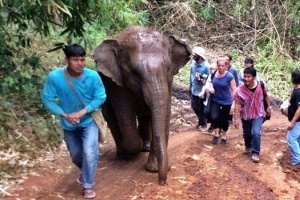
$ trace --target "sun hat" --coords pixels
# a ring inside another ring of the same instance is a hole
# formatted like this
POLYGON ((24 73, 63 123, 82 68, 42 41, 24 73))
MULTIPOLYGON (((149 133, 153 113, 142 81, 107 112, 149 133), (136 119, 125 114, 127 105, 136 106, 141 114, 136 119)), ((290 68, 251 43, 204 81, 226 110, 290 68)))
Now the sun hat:
POLYGON ((194 47, 192 51, 194 55, 195 54, 196 54, 203 58, 205 60, 207 60, 206 55, 205 56, 206 52, 205 49, 201 47, 194 47))
POLYGON ((254 62, 255 61, 251 58, 248 57, 244 59, 246 60, 243 62, 248 63, 249 63, 253 64, 254 62))

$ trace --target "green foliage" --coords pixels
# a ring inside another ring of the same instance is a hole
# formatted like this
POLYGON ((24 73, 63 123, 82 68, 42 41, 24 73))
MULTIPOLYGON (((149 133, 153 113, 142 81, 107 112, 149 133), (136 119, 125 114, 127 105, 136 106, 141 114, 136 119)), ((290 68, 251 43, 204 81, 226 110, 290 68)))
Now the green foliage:
POLYGON ((178 74, 174 76, 174 83, 179 84, 179 85, 189 87, 190 83, 190 67, 191 63, 190 62, 182 68, 180 69, 178 74))
POLYGON ((255 59, 257 64, 255 64, 255 68, 257 68, 260 73, 261 77, 267 84, 270 91, 272 97, 276 97, 282 99, 287 99, 291 92, 293 86, 290 79, 291 71, 295 69, 299 69, 300 65, 300 61, 296 62, 292 59, 286 56, 282 50, 278 49, 274 52, 274 45, 269 44, 263 48, 257 48, 255 55, 255 59))
POLYGON ((216 15, 216 11, 215 8, 218 4, 217 3, 212 1, 208 1, 208 2, 204 4, 203 2, 197 1, 195 3, 196 10, 198 11, 198 15, 204 19, 205 19, 205 21, 209 22, 209 23, 213 21, 216 15))

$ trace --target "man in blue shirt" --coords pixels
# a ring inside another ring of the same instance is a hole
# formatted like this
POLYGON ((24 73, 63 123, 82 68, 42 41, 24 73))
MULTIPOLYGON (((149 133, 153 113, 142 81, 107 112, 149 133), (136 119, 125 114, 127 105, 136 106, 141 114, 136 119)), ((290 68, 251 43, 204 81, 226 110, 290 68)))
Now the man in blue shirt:
POLYGON ((206 131, 207 129, 207 122, 206 118, 204 114, 204 105, 203 103, 205 99, 200 99, 199 95, 202 90, 203 85, 204 86, 206 79, 210 73, 209 64, 205 55, 205 51, 203 48, 199 47, 195 47, 193 50, 193 60, 191 65, 190 76, 190 82, 191 102, 191 106, 197 116, 198 120, 198 123, 197 128, 201 131, 206 131))
POLYGON ((85 58, 86 54, 84 48, 77 44, 65 46, 64 51, 66 57, 67 67, 65 68, 58 68, 49 73, 46 82, 42 91, 42 102, 47 109, 53 113, 61 117, 61 124, 63 128, 64 136, 64 140, 68 148, 72 161, 80 170, 80 176, 78 180, 84 189, 83 194, 85 198, 93 198, 97 195, 92 188, 99 158, 98 137, 98 128, 91 115, 92 112, 98 109, 105 102, 106 98, 105 90, 102 82, 97 72, 85 67, 86 62, 85 58), (73 88, 72 88, 65 77, 69 77, 69 81, 72 82, 73 88))

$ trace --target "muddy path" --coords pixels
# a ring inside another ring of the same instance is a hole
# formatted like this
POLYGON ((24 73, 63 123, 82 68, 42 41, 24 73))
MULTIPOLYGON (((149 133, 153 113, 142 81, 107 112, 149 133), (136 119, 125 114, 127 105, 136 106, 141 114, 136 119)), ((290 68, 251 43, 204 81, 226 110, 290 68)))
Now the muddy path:
MULTIPOLYGON (((240 129, 231 128, 228 137, 228 143, 224 145, 219 144, 215 145, 211 144, 212 135, 202 133, 191 127, 184 131, 178 130, 170 135, 169 150, 170 163, 172 167, 168 175, 167 186, 158 186, 158 174, 152 174, 145 171, 143 167, 147 159, 147 153, 144 153, 133 159, 121 160, 116 158, 113 142, 110 138, 105 146, 101 148, 102 155, 98 167, 95 186, 97 193, 96 199, 111 200, 160 199, 162 200, 181 199, 205 199, 209 200, 220 199, 254 199, 271 200, 275 199, 290 200, 300 200, 300 166, 292 167, 287 165, 290 155, 286 142, 286 133, 285 128, 288 120, 278 112, 273 112, 272 120, 264 124, 263 129, 261 156, 260 164, 253 163, 248 155, 243 154, 243 141, 240 129)), ((12 194, 15 196, 4 199, 40 200, 67 199, 82 199, 80 185, 76 183, 76 179, 79 175, 79 171, 72 166, 66 150, 63 146, 60 152, 36 167, 32 175, 23 184, 18 184, 12 194)))

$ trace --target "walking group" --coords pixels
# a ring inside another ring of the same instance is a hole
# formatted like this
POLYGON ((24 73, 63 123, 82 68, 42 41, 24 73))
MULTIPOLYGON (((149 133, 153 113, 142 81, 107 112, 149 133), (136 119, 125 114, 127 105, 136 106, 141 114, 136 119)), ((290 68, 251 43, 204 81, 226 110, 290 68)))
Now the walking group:
MULTIPOLYGON (((259 80, 253 59, 249 58, 245 58, 245 67, 243 71, 239 73, 231 64, 232 58, 229 54, 218 58, 215 65, 210 65, 207 60, 204 48, 197 47, 193 49, 190 80, 191 103, 192 107, 198 118, 198 122, 197 126, 200 131, 208 131, 212 133, 212 143, 225 145, 227 142, 227 135, 230 124, 238 128, 241 120, 243 131, 243 136, 245 144, 245 149, 244 153, 251 153, 251 159, 255 162, 259 162, 261 139, 261 131, 262 125, 267 116, 271 116, 271 110, 270 101, 266 84, 259 80), (211 123, 209 129, 207 123, 211 123)), ((97 195, 93 188, 99 157, 98 134, 98 128, 91 114, 91 113, 99 108, 106 100, 106 91, 101 79, 96 71, 86 68, 86 52, 84 48, 77 44, 72 44, 64 47, 65 59, 67 66, 64 68, 58 68, 49 73, 42 92, 42 100, 45 107, 53 113, 60 116, 61 124, 63 128, 64 136, 64 140, 66 144, 73 162, 80 171, 80 174, 77 180, 83 186, 83 196, 86 198, 93 198, 97 195)), ((287 127, 288 131, 287 137, 292 156, 291 165, 300 165, 300 70, 294 70, 291 77, 294 88, 291 97, 288 112, 288 118, 290 122, 287 127)))
MULTIPOLYGON (((260 80, 252 58, 246 58, 244 61, 244 69, 239 72, 232 66, 232 55, 226 54, 218 58, 215 64, 210 65, 207 59, 205 50, 200 47, 193 48, 192 62, 190 72, 190 82, 191 106, 198 118, 197 128, 202 132, 206 131, 212 134, 212 144, 226 144, 229 127, 233 125, 238 129, 241 121, 245 148, 243 154, 251 154, 251 160, 257 164, 260 160, 262 124, 265 120, 269 120, 271 115, 271 109, 270 100, 266 83, 260 80), (210 122, 210 127, 206 126, 210 122)), ((290 76, 294 85, 294 90, 291 95, 290 104, 288 111, 288 119, 290 122, 287 128, 288 132, 287 139, 292 155, 292 159, 289 164, 294 165, 300 164, 300 109, 298 108, 300 104, 300 70, 294 70, 290 76)))

